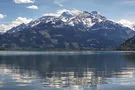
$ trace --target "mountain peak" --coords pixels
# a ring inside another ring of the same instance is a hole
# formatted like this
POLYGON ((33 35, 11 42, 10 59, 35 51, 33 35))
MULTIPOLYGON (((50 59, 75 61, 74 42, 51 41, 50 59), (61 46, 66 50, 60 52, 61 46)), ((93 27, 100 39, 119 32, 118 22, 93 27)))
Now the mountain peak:
POLYGON ((94 17, 95 18, 103 20, 103 21, 107 19, 105 16, 103 16, 100 12, 96 11, 92 11, 91 13, 94 17))
POLYGON ((65 12, 63 12, 60 17, 64 17, 69 18, 73 17, 72 13, 71 13, 67 11, 65 12))
POLYGON ((86 14, 91 14, 87 11, 83 11, 83 14, 88 13, 86 14))
POLYGON ((95 14, 101 14, 101 13, 97 11, 93 11, 90 13, 95 14))

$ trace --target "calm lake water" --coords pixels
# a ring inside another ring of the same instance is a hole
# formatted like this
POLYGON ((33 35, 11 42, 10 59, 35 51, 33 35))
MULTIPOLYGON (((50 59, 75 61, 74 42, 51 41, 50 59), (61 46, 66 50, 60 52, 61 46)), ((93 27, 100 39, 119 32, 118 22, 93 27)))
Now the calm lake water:
POLYGON ((32 52, 20 51, 22 52, 10 51, 4 51, 0 52, 0 90, 135 90, 135 52, 127 52, 107 51, 60 51, 32 52))

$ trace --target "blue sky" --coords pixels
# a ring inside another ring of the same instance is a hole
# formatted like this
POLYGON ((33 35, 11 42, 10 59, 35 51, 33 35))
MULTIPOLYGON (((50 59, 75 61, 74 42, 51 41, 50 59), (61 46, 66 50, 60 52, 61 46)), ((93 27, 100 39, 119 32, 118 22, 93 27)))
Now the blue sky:
POLYGON ((9 24, 13 21, 14 21, 19 17, 25 18, 28 19, 35 19, 41 17, 43 14, 48 13, 53 13, 57 11, 57 10, 66 9, 70 10, 75 9, 77 9, 81 11, 90 11, 88 12, 94 11, 98 11, 102 13, 105 16, 110 19, 115 20, 113 21, 118 21, 122 19, 133 21, 135 21, 135 0, 0 0, 0 20, 0 24, 9 24), (2 18, 1 16, 2 14, 3 16, 2 18))

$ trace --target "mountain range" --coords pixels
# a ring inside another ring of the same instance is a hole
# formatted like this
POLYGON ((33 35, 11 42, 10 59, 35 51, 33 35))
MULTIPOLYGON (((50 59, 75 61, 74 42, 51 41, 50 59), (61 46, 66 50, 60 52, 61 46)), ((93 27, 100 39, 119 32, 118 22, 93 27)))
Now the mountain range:
POLYGON ((8 49, 10 48, 14 48, 18 49, 23 48, 29 48, 27 49, 34 48, 44 49, 49 48, 75 48, 101 48, 113 48, 117 47, 123 43, 127 40, 135 35, 135 31, 118 23, 115 22, 108 19, 100 13, 96 11, 89 12, 85 11, 81 12, 74 12, 66 11, 57 16, 47 15, 37 19, 38 20, 34 20, 27 24, 22 24, 13 28, 9 30, 5 33, 1 35, 0 36, 0 46, 1 46, 8 49))

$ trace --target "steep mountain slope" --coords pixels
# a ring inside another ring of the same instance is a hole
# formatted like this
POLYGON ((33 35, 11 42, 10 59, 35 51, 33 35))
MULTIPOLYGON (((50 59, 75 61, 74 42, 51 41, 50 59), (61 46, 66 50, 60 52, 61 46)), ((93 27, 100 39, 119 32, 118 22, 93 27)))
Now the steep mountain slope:
POLYGON ((97 23, 90 28, 90 32, 91 31, 95 33, 99 33, 98 34, 103 36, 111 40, 115 40, 119 43, 121 43, 121 39, 123 39, 123 41, 127 40, 128 38, 133 37, 134 33, 134 31, 129 28, 121 26, 120 24, 114 22, 109 20, 107 20, 97 23))
POLYGON ((131 38, 126 41, 121 45, 120 46, 119 48, 118 46, 118 50, 135 50, 135 36, 131 38))
POLYGON ((59 17, 53 16, 44 16, 27 24, 22 24, 16 27, 15 27, 8 31, 4 34, 0 36, 0 45, 6 48, 41 48, 39 49, 48 48, 111 48, 116 47, 123 43, 126 40, 130 38, 134 35, 135 35, 135 32, 129 28, 123 26, 119 24, 109 20, 101 14, 99 12, 93 11, 90 13, 86 11, 85 11, 83 12, 82 12, 75 14, 71 12, 63 12, 59 17))

